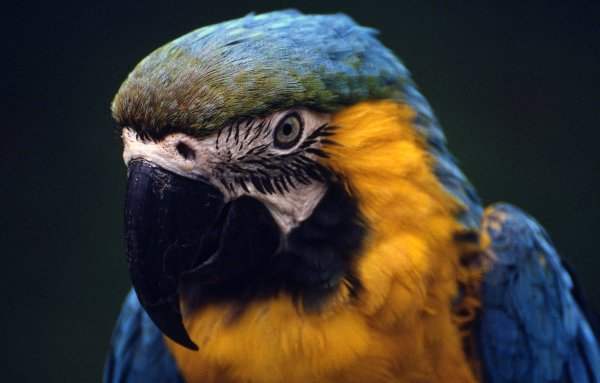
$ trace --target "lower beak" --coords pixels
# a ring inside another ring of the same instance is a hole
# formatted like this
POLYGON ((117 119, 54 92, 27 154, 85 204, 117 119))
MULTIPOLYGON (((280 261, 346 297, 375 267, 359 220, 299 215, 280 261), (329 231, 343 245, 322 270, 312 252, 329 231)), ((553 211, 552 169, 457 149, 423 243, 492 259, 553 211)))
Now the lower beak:
POLYGON ((193 350, 198 349, 184 328, 179 307, 179 284, 181 275, 205 260, 206 254, 210 255, 206 248, 210 243, 209 235, 224 207, 224 196, 218 189, 204 181, 188 179, 165 170, 150 162, 138 159, 130 162, 128 166, 128 178, 125 207, 125 232, 128 264, 133 285, 141 304, 158 328, 167 336, 181 345, 193 350))

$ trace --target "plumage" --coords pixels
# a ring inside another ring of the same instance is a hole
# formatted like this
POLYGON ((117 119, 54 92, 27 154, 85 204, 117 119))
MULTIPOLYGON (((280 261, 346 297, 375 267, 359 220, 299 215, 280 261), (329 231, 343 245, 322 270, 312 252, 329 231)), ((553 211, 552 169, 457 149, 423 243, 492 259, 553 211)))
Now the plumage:
POLYGON ((241 382, 600 382, 600 359, 597 341, 573 289, 573 282, 540 226, 533 219, 510 205, 496 205, 483 212, 481 201, 447 149, 445 137, 426 99, 420 94, 402 63, 375 38, 375 31, 358 25, 346 15, 305 15, 291 10, 246 17, 198 29, 158 49, 136 66, 115 97, 111 110, 123 132, 124 158, 130 170, 128 185, 138 185, 137 192, 128 194, 127 236, 129 265, 136 292, 129 295, 115 329, 104 382, 134 381, 241 382), (179 198, 196 184, 212 193, 205 202, 199 193, 186 208, 179 198), (282 132, 278 129, 288 116, 294 116, 298 129, 282 132), (301 132, 277 146, 279 135, 301 132))
POLYGON ((491 264, 483 282, 482 295, 482 310, 480 326, 480 341, 482 354, 490 382, 600 382, 600 354, 596 339, 582 310, 572 293, 573 283, 570 275, 563 266, 546 233, 535 220, 511 205, 499 204, 487 208, 483 224, 483 234, 488 236, 490 245, 487 249, 491 264))
POLYGON ((347 15, 304 15, 297 11, 289 10, 258 15, 250 14, 242 18, 198 29, 177 39, 153 52, 138 65, 123 84, 113 103, 113 112, 119 124, 139 126, 150 133, 161 134, 175 128, 182 129, 191 134, 203 134, 213 131, 231 120, 264 114, 274 110, 300 105, 328 111, 365 99, 376 98, 401 98, 408 72, 392 53, 374 38, 375 30, 358 26, 347 15), (142 92, 145 97, 137 97, 142 92))

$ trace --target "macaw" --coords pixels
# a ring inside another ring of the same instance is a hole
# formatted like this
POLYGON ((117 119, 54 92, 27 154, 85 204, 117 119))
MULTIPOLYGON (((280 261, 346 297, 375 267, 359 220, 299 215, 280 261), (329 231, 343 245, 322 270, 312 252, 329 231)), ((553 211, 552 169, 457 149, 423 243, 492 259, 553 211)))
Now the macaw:
POLYGON ((592 322, 573 277, 556 252, 544 230, 532 217, 508 203, 483 208, 475 191, 449 153, 441 127, 402 63, 377 40, 375 30, 359 26, 345 14, 307 15, 291 10, 248 16, 195 30, 159 48, 140 62, 122 84, 112 103, 112 112, 122 136, 127 174, 125 213, 126 253, 133 289, 126 298, 113 335, 104 373, 104 382, 536 382, 600 382, 600 354, 592 322))

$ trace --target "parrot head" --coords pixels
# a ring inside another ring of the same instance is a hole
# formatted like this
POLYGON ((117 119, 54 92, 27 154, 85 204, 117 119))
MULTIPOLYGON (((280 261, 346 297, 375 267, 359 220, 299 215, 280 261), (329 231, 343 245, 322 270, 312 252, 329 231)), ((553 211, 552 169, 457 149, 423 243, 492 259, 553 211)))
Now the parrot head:
POLYGON ((304 15, 294 10, 246 17, 198 29, 154 51, 137 65, 113 99, 112 112, 122 134, 128 177, 125 208, 125 232, 128 264, 132 282, 142 305, 160 330, 174 341, 190 349, 197 349, 197 340, 191 338, 184 324, 186 316, 213 306, 247 307, 283 297, 306 313, 331 313, 353 305, 367 312, 376 312, 389 294, 392 278, 405 282, 408 296, 396 292, 398 302, 420 301, 410 295, 417 290, 424 301, 429 277, 446 270, 435 265, 436 233, 445 233, 455 226, 474 227, 480 214, 474 193, 446 150, 444 137, 425 99, 419 94, 401 62, 376 39, 374 30, 359 26, 345 15, 304 15))

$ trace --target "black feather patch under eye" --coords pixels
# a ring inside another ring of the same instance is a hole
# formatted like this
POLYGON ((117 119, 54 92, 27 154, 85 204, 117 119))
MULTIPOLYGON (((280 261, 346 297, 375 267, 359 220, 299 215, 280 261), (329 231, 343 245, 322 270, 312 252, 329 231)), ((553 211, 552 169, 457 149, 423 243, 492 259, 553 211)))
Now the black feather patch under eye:
POLYGON ((181 286, 181 293, 189 309, 195 309, 214 303, 237 303, 243 308, 254 300, 278 296, 283 292, 289 294, 297 305, 304 311, 317 312, 324 308, 329 299, 335 297, 339 287, 343 285, 349 290, 351 299, 356 299, 364 288, 355 271, 355 263, 360 255, 367 228, 355 199, 350 196, 342 183, 336 181, 331 183, 311 215, 296 227, 281 242, 282 234, 270 212, 263 203, 252 197, 244 196, 230 202, 222 219, 223 224, 218 232, 220 237, 217 260, 208 270, 210 278, 205 279, 196 277, 184 279, 181 286))
POLYGON ((295 146, 299 141, 303 132, 303 121, 297 113, 291 113, 282 118, 274 130, 274 144, 277 149, 289 149, 295 146))

